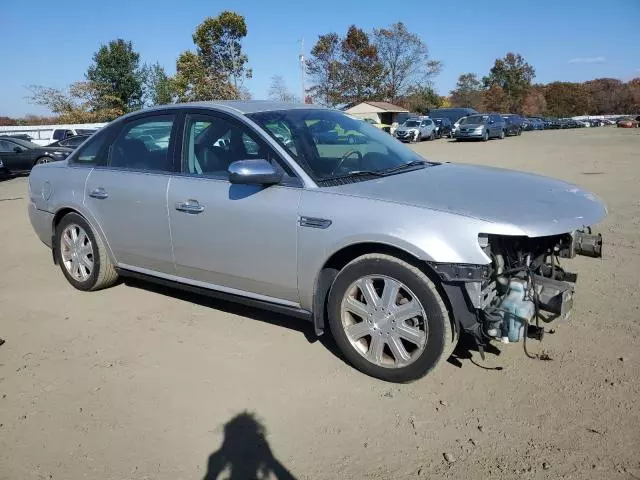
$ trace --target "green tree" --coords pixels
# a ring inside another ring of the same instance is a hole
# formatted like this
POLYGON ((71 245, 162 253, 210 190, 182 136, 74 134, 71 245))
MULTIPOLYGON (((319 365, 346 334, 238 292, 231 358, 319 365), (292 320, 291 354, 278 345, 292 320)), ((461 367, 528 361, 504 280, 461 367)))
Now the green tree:
POLYGON ((403 22, 397 22, 387 28, 373 29, 373 36, 378 56, 383 68, 380 90, 385 99, 394 102, 410 94, 411 90, 423 85, 430 86, 431 79, 441 71, 441 63, 430 58, 428 47, 416 34, 409 32, 403 22))
POLYGON ((157 63, 145 67, 145 104, 151 106, 168 104, 173 102, 174 98, 174 88, 171 80, 163 68, 159 63, 157 63))
POLYGON ((431 86, 418 86, 409 90, 407 94, 397 103, 399 103, 410 111, 424 115, 427 115, 430 110, 435 108, 439 108, 442 106, 443 100, 435 91, 431 86))
POLYGON ((535 74, 534 68, 526 62, 520 54, 508 53, 503 59, 496 59, 494 65, 491 69, 488 77, 483 78, 486 89, 497 85, 503 90, 505 97, 507 110, 514 113, 520 113, 524 99, 530 87, 535 74))
POLYGON ((100 97, 92 99, 99 104, 101 109, 117 109, 124 108, 124 111, 132 111, 141 108, 143 97, 144 70, 140 65, 140 54, 134 51, 132 43, 121 39, 116 39, 101 47, 93 56, 93 62, 86 74, 86 80, 95 87, 90 89, 100 97))
POLYGON ((469 108, 481 109, 483 100, 482 84, 475 73, 464 73, 459 76, 455 89, 451 91, 451 102, 453 106, 469 108))
POLYGON ((306 73, 311 79, 313 84, 307 91, 313 99, 322 104, 330 106, 334 106, 340 103, 342 99, 341 86, 341 78, 343 71, 342 64, 339 57, 340 53, 340 38, 338 34, 334 33, 330 33, 319 36, 318 40, 311 50, 311 56, 306 62, 306 73))
POLYGON ((176 61, 176 75, 173 80, 177 98, 181 101, 224 99, 238 99, 246 96, 243 86, 243 79, 252 77, 252 71, 247 67, 248 57, 243 53, 241 40, 247 35, 247 28, 244 17, 234 12, 225 11, 216 17, 207 17, 196 29, 193 35, 193 40, 196 47, 196 52, 188 51, 182 53, 176 61))

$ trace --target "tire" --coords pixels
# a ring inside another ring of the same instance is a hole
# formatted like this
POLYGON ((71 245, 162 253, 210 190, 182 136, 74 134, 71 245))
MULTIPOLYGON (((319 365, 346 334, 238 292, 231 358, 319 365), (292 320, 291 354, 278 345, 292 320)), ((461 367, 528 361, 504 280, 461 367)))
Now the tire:
POLYGON ((46 156, 41 156, 43 157, 39 157, 35 162, 34 165, 39 165, 51 162, 52 160, 50 157, 46 156))
POLYGON ((432 131, 429 137, 429 140, 432 141, 436 138, 435 134, 436 133, 432 131))
POLYGON ((522 132, 522 130, 520 127, 517 131, 517 136, 521 136, 522 132))
POLYGON ((115 267, 109 259, 105 246, 100 237, 95 234, 86 220, 78 214, 70 213, 64 216, 56 228, 55 237, 56 235, 55 255, 57 262, 66 278, 72 286, 79 290, 86 291, 94 291, 109 287, 117 281, 118 277, 115 267), (74 230, 78 240, 82 245, 76 244, 74 247, 72 236, 74 230), (83 234, 89 242, 83 241, 83 234), (90 269, 87 265, 91 265, 90 269))
POLYGON ((489 134, 487 130, 486 129, 483 135, 482 140, 483 142, 487 142, 489 139, 489 134))
POLYGON ((505 131, 503 130, 501 130, 499 135, 499 139, 501 139, 501 140, 505 138, 505 131))
POLYGON ((334 338, 343 355, 355 368, 372 377, 391 382, 409 382, 423 377, 449 356, 455 347, 457 339, 445 305, 434 283, 418 268, 393 256, 381 254, 368 254, 355 259, 344 267, 337 276, 329 292, 328 307, 329 324, 334 338), (386 285, 397 293, 390 295, 391 302, 383 299, 386 285), (365 289, 373 301, 368 304, 364 293, 365 289), (374 356, 374 350, 380 353, 374 356))

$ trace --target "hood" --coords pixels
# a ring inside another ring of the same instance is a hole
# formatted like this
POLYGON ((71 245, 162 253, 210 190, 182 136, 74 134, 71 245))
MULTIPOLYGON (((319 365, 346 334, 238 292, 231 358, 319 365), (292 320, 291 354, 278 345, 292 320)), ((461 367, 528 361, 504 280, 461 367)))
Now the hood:
POLYGON ((531 237, 560 234, 597 223, 607 215, 606 207, 600 199, 572 184, 539 175, 491 167, 446 163, 394 175, 328 188, 339 193, 410 205, 470 217, 497 224, 509 224, 531 237))
POLYGON ((398 132, 404 133, 407 132, 414 132, 420 128, 416 126, 417 127, 400 127, 395 130, 398 132))

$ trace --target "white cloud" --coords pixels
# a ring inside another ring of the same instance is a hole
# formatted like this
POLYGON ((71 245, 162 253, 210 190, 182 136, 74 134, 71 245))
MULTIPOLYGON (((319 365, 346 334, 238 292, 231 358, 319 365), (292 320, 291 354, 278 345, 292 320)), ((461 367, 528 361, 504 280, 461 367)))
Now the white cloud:
POLYGON ((590 57, 574 58, 570 60, 569 59, 569 63, 583 63, 587 64, 594 63, 602 63, 606 62, 606 58, 602 56, 597 56, 595 57, 590 57))

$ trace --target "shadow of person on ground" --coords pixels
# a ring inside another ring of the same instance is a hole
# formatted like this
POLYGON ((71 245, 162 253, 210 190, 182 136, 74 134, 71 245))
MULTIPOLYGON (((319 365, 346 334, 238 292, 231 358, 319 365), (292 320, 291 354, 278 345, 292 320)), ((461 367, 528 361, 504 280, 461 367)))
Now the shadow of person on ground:
POLYGON ((203 480, 244 480, 274 478, 280 480, 295 480, 295 478, 274 456, 266 439, 266 429, 255 417, 252 413, 246 411, 237 415, 224 425, 224 440, 220 448, 209 456, 206 475, 203 480))

